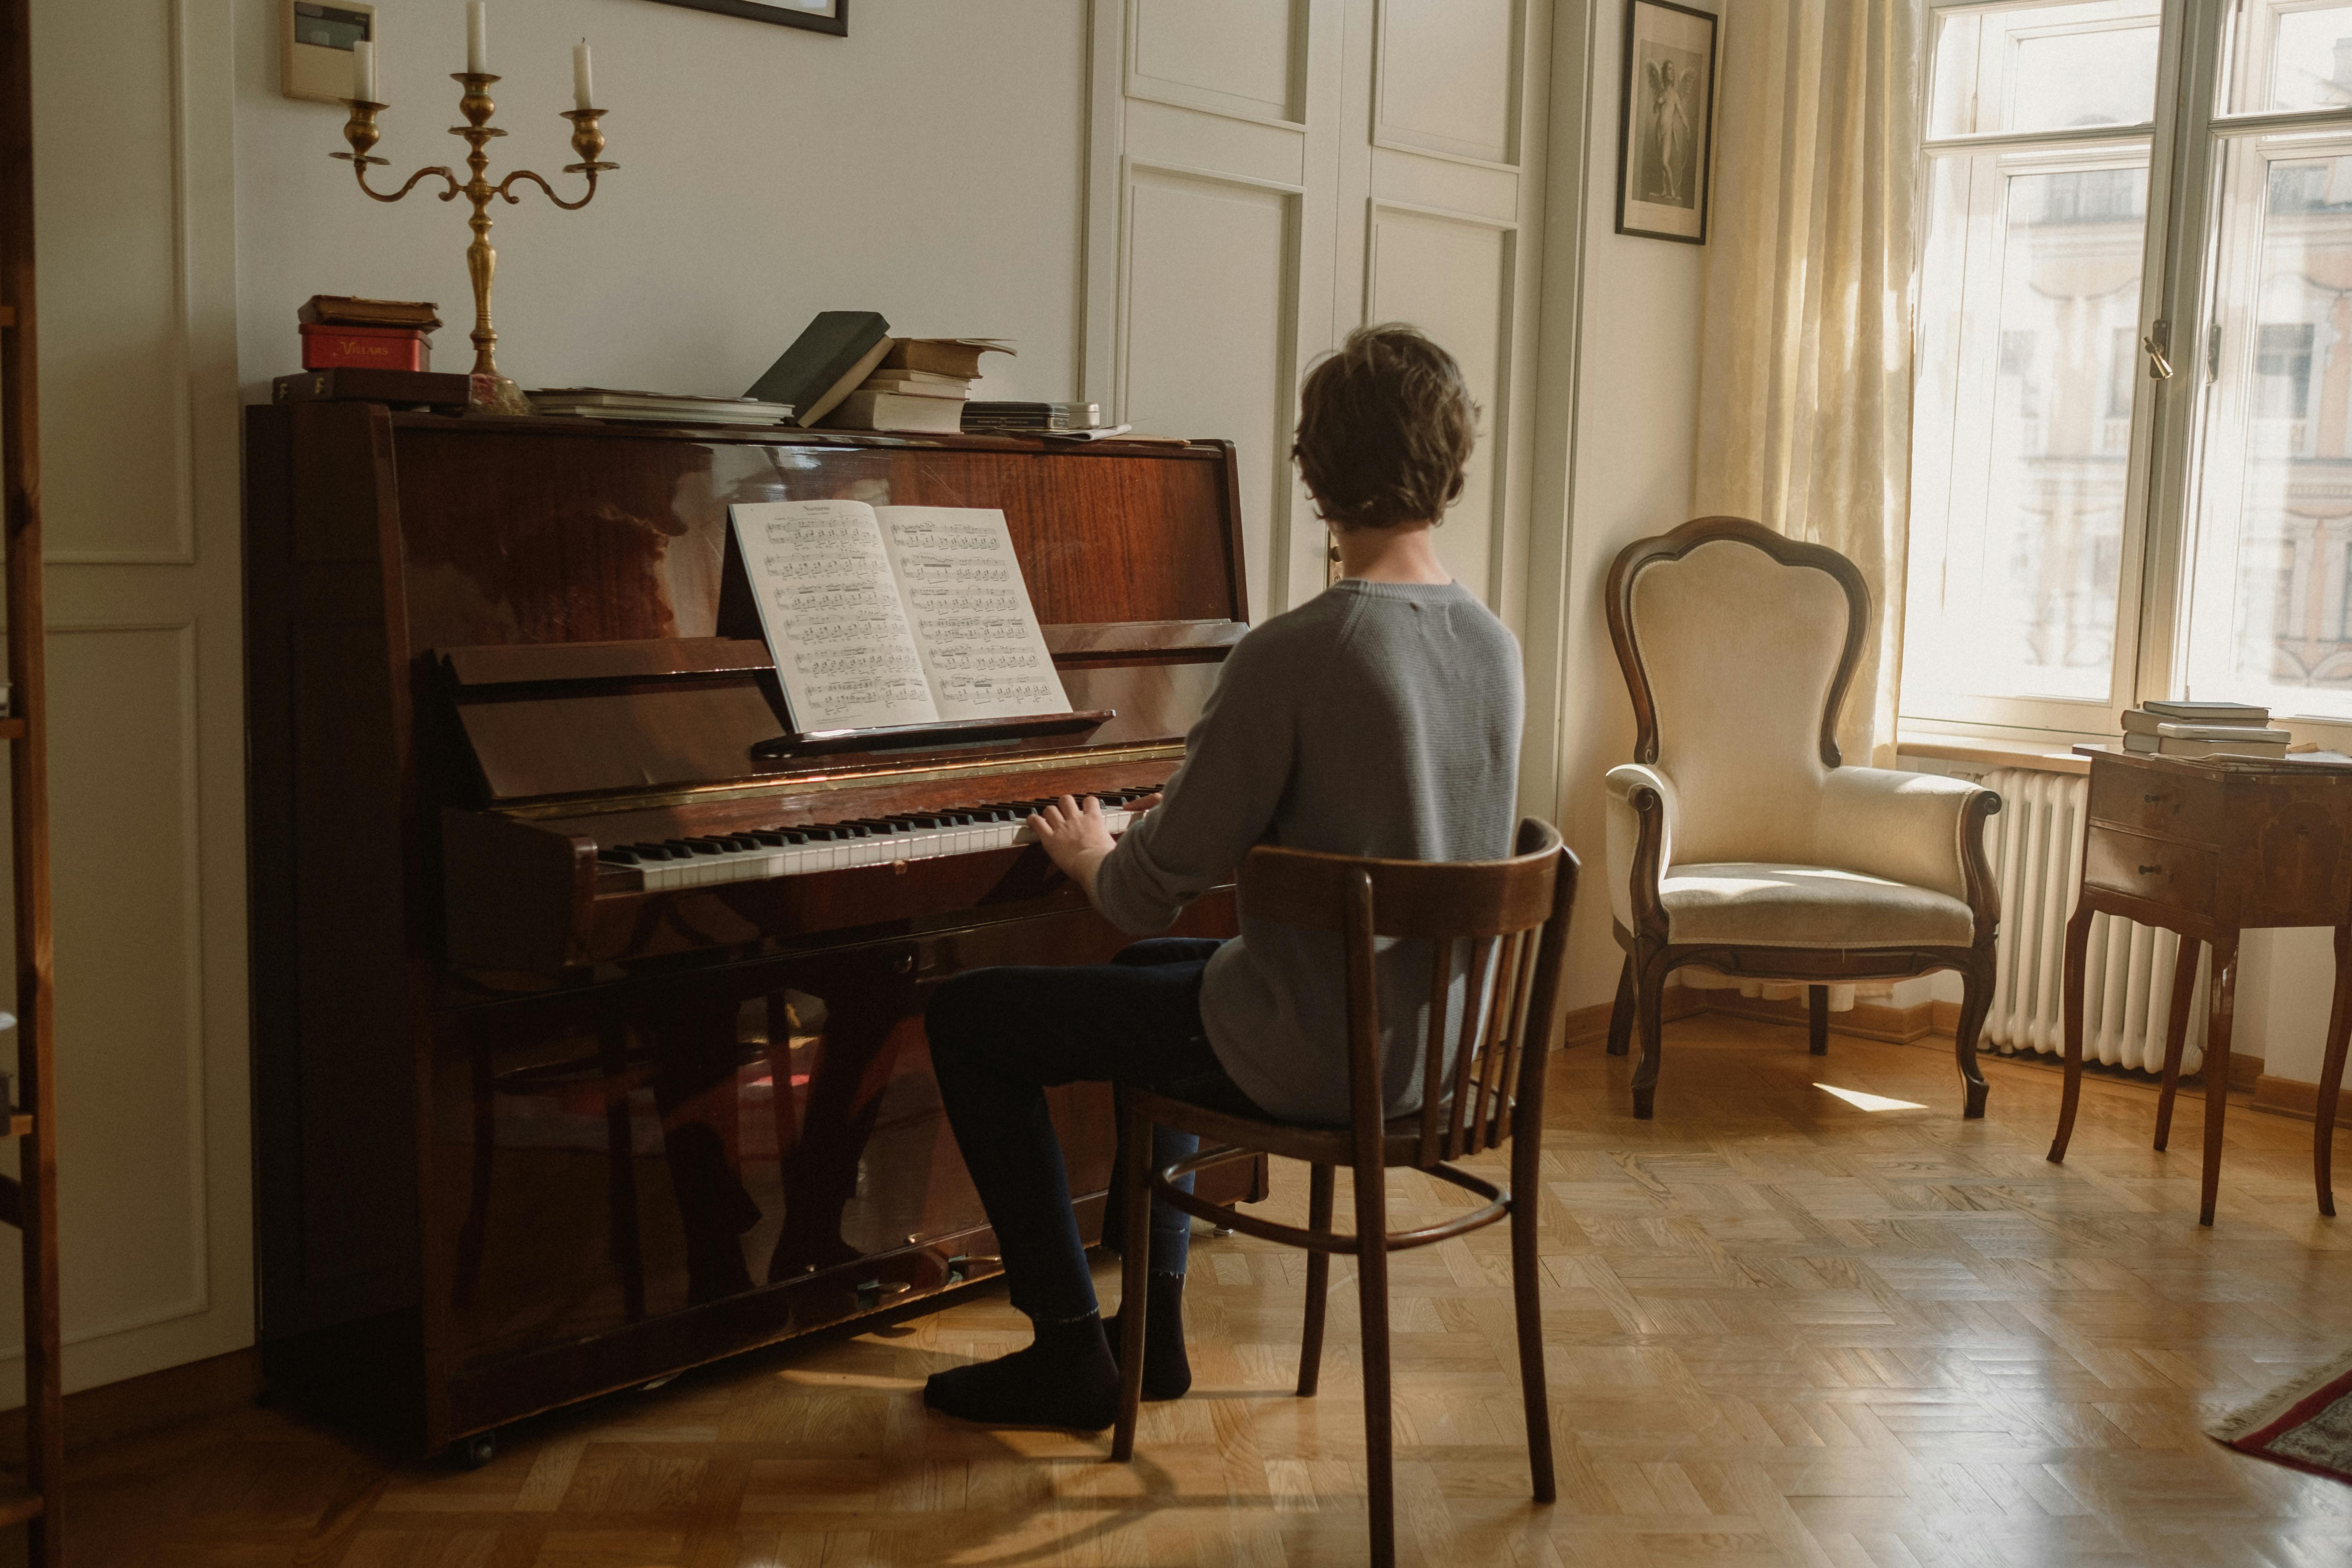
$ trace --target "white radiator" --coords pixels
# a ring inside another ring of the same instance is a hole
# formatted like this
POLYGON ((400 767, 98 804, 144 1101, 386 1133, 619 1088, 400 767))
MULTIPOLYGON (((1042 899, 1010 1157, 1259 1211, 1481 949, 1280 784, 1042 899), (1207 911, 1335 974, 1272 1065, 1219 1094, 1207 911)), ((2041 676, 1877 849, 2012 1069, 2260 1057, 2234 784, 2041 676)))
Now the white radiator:
MULTIPOLYGON (((1984 773, 1981 782, 2003 796, 2003 809, 1988 824, 1986 847, 1994 869, 2001 910, 1995 994, 1981 1037, 1983 1044, 2009 1052, 2030 1050, 2054 1056, 2063 1050, 2062 1007, 2065 926, 2072 914, 2082 866, 2087 781, 2082 776, 2003 768, 1984 773)), ((2101 913, 2094 917, 2086 963, 2084 1051, 2087 1061, 2160 1072, 2178 938, 2173 933, 2101 913)), ((2199 1068, 2204 1043, 2210 954, 2201 955, 2182 1068, 2184 1075, 2199 1068)))

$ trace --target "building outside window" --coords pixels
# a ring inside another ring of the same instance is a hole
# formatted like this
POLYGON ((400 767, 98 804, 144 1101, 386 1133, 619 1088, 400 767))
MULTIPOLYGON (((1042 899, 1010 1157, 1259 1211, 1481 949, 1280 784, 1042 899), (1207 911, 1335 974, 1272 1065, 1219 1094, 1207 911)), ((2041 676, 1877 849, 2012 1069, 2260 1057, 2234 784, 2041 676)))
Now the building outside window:
POLYGON ((2262 702, 2320 739, 2352 742, 2352 592, 2346 562, 2352 521, 2352 0, 2047 0, 1937 5, 1928 79, 1910 557, 1902 704, 1906 727, 2113 734, 2120 710, 2150 697, 2184 696, 2262 702))

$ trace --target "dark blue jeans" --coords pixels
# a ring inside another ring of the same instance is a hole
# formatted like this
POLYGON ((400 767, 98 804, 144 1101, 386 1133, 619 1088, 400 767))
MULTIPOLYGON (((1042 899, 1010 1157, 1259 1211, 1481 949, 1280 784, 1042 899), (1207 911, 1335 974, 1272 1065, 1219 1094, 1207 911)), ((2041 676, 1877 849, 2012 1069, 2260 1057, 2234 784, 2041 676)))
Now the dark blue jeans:
MULTIPOLYGON (((1199 939, 1157 939, 1131 944, 1107 965, 982 968, 942 984, 927 1006, 926 1024, 933 1068, 953 1132, 998 1240, 1013 1305, 1034 1321, 1051 1322, 1084 1318, 1098 1307, 1075 1216, 1063 1153, 1047 1112, 1045 1088, 1085 1080, 1139 1087, 1218 1109, 1260 1114, 1225 1073, 1205 1037, 1199 1005, 1202 973, 1219 942, 1199 939)), ((1154 1202, 1149 1263, 1154 1272, 1184 1272, 1190 1219, 1171 1205, 1154 1202)), ((1157 1131, 1152 1153, 1157 1166, 1195 1152, 1197 1137, 1157 1131)))

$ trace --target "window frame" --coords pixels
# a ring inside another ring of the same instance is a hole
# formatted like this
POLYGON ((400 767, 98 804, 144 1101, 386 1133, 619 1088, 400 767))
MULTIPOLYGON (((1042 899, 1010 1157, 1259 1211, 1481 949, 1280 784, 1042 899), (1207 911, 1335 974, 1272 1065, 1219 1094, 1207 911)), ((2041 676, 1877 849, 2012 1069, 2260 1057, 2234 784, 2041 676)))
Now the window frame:
MULTIPOLYGON (((2112 741, 2125 709, 2186 690, 2190 662, 2189 617, 2198 573, 2194 506, 2203 475, 2202 419, 2208 384, 2206 345, 2221 303, 2223 167, 2232 141, 2293 132, 2336 132, 2352 139, 2352 104, 2340 109, 2229 113, 2224 94, 2243 63, 2224 59, 2237 7, 2231 0, 2161 0, 2152 120, 2133 124, 1937 137, 1934 132, 1936 48, 1947 18, 2026 9, 2025 0, 1933 0, 1923 36, 1917 232, 1925 238, 1934 191, 1933 160, 1984 153, 2059 149, 2073 143, 2147 144, 2148 177, 2138 330, 2175 367, 2171 380, 2160 379, 2144 356, 2133 405, 2108 699, 1973 697, 1906 690, 1898 694, 1899 731, 1906 736, 1941 734, 2048 743, 2076 740, 2112 741)), ((2352 752, 2352 721, 2278 712, 2272 720, 2302 740, 2352 752)), ((1925 365, 1928 351, 1923 313, 1915 336, 1915 364, 1925 365)), ((2325 9, 2333 0, 2314 0, 2300 9, 2325 9)))

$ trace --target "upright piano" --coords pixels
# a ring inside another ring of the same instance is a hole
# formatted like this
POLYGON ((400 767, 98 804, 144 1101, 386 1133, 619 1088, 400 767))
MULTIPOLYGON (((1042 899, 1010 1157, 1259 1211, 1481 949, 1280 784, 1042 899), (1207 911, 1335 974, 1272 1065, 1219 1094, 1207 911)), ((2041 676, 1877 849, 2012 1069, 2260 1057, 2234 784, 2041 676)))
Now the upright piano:
MULTIPOLYGON (((977 965, 1102 962, 1123 943, 1020 827, 1029 804, 1066 793, 1128 801, 1163 782, 1247 614, 1234 459, 1229 445, 863 437, 771 428, 680 428, 396 411, 381 404, 314 402, 251 409, 247 432, 247 590, 257 1195, 264 1365, 275 1390, 410 1451, 482 1447, 501 1423, 989 1278, 996 1249, 938 1103, 920 1023, 932 987, 977 965), (934 734, 835 750, 793 749, 756 610, 729 559, 730 504, 824 498, 1002 509, 1073 708, 1114 715, 1089 732, 984 738, 934 734)), ((1115 1131, 1105 1090, 1078 1085, 1052 1096, 1088 1239, 1098 1237, 1115 1131)), ((1265 1195, 1262 1162, 1204 1174, 1221 1199, 1265 1195)), ((1230 890, 1196 903, 1180 933, 1231 934, 1230 890)))

